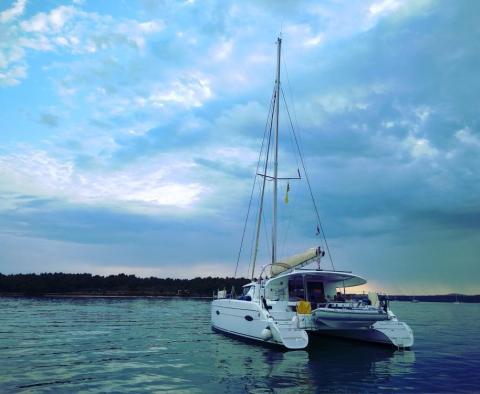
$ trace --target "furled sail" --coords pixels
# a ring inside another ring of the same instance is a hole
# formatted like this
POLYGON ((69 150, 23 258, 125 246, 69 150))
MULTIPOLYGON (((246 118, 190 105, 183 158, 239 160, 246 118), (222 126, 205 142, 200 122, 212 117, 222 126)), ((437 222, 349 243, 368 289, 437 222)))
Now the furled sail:
POLYGON ((271 270, 271 276, 275 276, 285 271, 298 266, 303 265, 307 263, 311 260, 319 256, 321 252, 321 248, 311 248, 306 251, 302 253, 294 255, 282 261, 276 263, 272 265, 271 270))

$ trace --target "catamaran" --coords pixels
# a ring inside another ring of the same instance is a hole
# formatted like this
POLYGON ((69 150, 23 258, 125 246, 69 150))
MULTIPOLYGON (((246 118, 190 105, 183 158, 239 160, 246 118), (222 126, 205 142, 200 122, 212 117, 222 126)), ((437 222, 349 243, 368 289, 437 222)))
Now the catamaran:
POLYGON ((282 92, 280 82, 281 44, 282 40, 278 37, 276 76, 269 115, 270 127, 265 129, 264 142, 260 155, 264 152, 265 158, 262 166, 258 163, 256 176, 261 178, 260 196, 252 261, 251 282, 245 285, 241 295, 235 297, 234 290, 229 294, 224 290, 219 290, 211 304, 211 314, 212 328, 216 331, 269 344, 279 345, 289 349, 303 349, 309 345, 309 335, 325 334, 385 344, 401 348, 410 348, 414 342, 413 332, 407 324, 398 320, 390 308, 387 298, 380 300, 377 294, 372 292, 366 297, 348 297, 345 292, 346 288, 367 284, 366 279, 347 271, 335 270, 313 195, 301 152, 297 141, 300 159, 318 221, 317 231, 324 236, 325 247, 317 246, 282 260, 277 259, 277 235, 278 181, 286 179, 301 179, 300 170, 296 178, 279 178, 278 173, 279 117, 279 105, 282 92), (260 230, 264 213, 264 200, 267 181, 273 183, 271 260, 261 268, 260 274, 255 279, 255 267, 259 248, 260 230), (321 261, 326 252, 332 263, 332 270, 322 269, 321 261), (269 166, 273 168, 273 173, 268 174, 269 166))

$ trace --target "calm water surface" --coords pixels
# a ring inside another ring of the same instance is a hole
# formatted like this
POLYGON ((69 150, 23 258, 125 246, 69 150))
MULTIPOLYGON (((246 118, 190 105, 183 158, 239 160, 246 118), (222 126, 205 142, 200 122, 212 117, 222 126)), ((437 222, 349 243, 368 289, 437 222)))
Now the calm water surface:
POLYGON ((412 303, 392 302, 392 308, 401 319, 407 321, 414 330, 416 342, 411 351, 394 351, 383 347, 336 339, 317 339, 308 351, 283 352, 277 349, 246 343, 214 333, 210 330, 209 301, 149 298, 122 299, 92 298, 49 298, 0 298, 0 392, 170 392, 340 392, 480 392, 480 304, 412 303))

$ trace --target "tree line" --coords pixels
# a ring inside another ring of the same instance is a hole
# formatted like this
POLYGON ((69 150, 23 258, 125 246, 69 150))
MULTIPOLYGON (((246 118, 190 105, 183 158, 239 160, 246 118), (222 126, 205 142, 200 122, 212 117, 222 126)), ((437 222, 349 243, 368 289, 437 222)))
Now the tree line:
POLYGON ((237 293, 241 293, 243 285, 250 281, 245 278, 197 277, 193 279, 155 278, 157 277, 142 278, 132 275, 121 274, 104 276, 88 274, 47 273, 35 274, 15 274, 5 275, 0 273, 0 294, 36 295, 55 294, 63 294, 112 295, 150 295, 173 296, 212 296, 213 292, 219 289, 225 289, 230 292, 233 285, 237 293))
MULTIPOLYGON (((144 278, 123 274, 104 276, 88 274, 45 273, 39 274, 15 274, 5 275, 0 273, 0 295, 16 295, 37 296, 50 294, 77 295, 159 296, 211 297, 214 291, 225 289, 230 293, 233 286, 237 295, 242 293, 242 286, 250 281, 245 278, 198 277, 190 279, 158 278, 154 277, 144 278)), ((448 294, 444 295, 416 295, 415 300, 422 302, 452 302, 457 300, 463 303, 480 302, 480 295, 463 295, 448 294)), ((388 295, 389 300, 402 301, 412 301, 413 295, 388 295)))

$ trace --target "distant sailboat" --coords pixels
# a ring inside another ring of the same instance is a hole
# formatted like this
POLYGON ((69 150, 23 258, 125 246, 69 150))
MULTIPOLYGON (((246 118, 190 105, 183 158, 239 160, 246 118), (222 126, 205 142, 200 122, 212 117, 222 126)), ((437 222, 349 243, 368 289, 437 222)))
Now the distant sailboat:
POLYGON ((460 301, 458 299, 458 294, 456 294, 456 298, 454 304, 460 304, 460 301))

